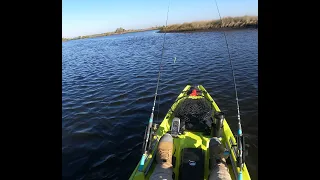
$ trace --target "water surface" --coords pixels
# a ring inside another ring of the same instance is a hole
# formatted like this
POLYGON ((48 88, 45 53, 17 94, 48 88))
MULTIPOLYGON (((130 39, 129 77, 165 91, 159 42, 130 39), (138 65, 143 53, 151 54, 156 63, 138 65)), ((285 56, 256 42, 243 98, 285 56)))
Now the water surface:
MULTIPOLYGON (((147 125, 152 108, 157 79, 163 39, 163 34, 152 31, 132 33, 97 38, 75 40, 62 43, 62 173, 63 179, 128 179, 141 157, 141 149, 145 126, 147 125)), ((235 93, 232 79, 232 75, 225 42, 223 32, 199 32, 195 33, 167 33, 164 57, 164 62, 159 91, 160 97, 160 109, 159 118, 155 117, 155 122, 160 123, 177 96, 187 84, 195 85, 200 84, 204 86, 214 99, 222 111, 226 112, 226 118, 233 132, 237 130, 235 93)), ((243 131, 250 145, 249 155, 246 159, 248 168, 253 180, 257 180, 258 151, 258 33, 256 29, 226 31, 231 55, 233 60, 237 83, 243 131)))

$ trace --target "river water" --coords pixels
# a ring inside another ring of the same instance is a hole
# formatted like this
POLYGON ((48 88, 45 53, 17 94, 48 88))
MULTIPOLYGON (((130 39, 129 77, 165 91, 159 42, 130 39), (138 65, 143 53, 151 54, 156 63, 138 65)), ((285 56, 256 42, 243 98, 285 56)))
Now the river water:
MULTIPOLYGON (((163 39, 163 34, 156 31, 148 31, 144 32, 132 33, 96 38, 62 42, 62 179, 128 179, 141 157, 141 148, 145 128, 151 112, 157 79, 163 39)), ((160 123, 177 96, 187 84, 195 85, 202 84, 214 99, 222 111, 226 112, 226 118, 233 132, 237 131, 236 104, 231 67, 229 61, 223 32, 196 32, 194 33, 170 33, 166 34, 164 61, 159 90, 160 100, 160 108, 159 119, 155 118, 155 122, 160 123)), ((258 179, 258 61, 258 29, 253 29, 226 31, 230 51, 234 66, 237 84, 243 131, 250 146, 249 155, 246 159, 247 166, 253 180, 258 179)))

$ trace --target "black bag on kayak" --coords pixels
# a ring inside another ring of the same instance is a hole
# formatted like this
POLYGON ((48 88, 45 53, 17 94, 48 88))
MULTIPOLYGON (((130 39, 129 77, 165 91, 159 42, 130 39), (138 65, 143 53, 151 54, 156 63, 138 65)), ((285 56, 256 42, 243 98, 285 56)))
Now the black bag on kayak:
POLYGON ((197 180, 204 179, 205 158, 205 154, 203 150, 199 148, 183 148, 181 154, 181 163, 179 171, 179 180, 197 180))

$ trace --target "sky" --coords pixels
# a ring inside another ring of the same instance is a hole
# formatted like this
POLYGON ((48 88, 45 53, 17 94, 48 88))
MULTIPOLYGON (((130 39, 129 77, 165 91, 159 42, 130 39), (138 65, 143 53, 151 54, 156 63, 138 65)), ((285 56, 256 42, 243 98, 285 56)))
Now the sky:
MULTIPOLYGON (((62 37, 69 38, 85 35, 89 35, 115 31, 117 28, 121 27, 125 29, 135 29, 146 28, 165 25, 168 6, 169 4, 169 10, 168 25, 177 23, 190 22, 200 20, 206 20, 219 19, 219 15, 214 0, 62 0, 62 37)), ((218 6, 222 17, 229 16, 258 15, 258 0, 217 0, 218 6)))

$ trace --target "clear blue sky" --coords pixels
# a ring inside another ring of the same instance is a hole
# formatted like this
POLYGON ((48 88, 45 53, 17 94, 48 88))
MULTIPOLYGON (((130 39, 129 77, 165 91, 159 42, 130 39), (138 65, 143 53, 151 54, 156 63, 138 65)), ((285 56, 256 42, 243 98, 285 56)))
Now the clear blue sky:
MULTIPOLYGON (((133 29, 146 28, 158 25, 165 25, 167 9, 169 2, 169 0, 62 0, 62 37, 66 37, 68 38, 83 35, 88 35, 107 32, 115 31, 116 28, 121 27, 125 29, 133 29)), ((214 0, 170 0, 170 7, 169 14, 168 24, 188 22, 198 20, 203 20, 218 19, 218 14, 214 0)), ((227 16, 258 15, 258 0, 217 0, 220 11, 222 17, 227 16)))

